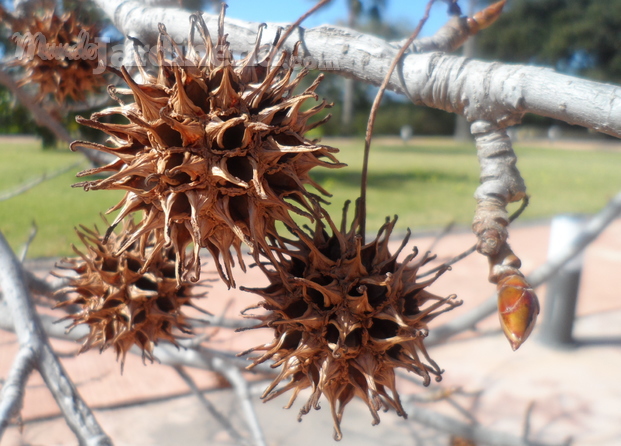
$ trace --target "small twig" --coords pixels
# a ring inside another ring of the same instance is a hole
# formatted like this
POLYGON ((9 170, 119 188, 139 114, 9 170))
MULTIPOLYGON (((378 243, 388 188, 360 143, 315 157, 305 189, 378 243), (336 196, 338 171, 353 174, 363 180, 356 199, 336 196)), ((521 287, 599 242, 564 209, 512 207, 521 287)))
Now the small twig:
POLYGON ((26 384, 34 367, 36 359, 36 352, 28 346, 22 346, 15 357, 7 379, 3 384, 2 391, 0 394, 0 440, 11 419, 18 414, 22 406, 26 384))
POLYGON ((27 181, 13 189, 0 193, 0 202, 13 198, 28 191, 29 190, 46 181, 57 177, 73 169, 75 169, 85 162, 81 160, 77 162, 49 173, 45 173, 41 176, 27 181))
POLYGON ((431 244, 427 249, 426 252, 433 252, 438 243, 446 236, 451 232, 455 224, 455 222, 451 222, 445 226, 440 233, 435 236, 434 239, 431 244))
POLYGON ((287 29, 274 46, 269 53, 268 60, 272 60, 272 59, 276 53, 291 34, 304 20, 331 1, 332 0, 321 0, 314 6, 301 16, 290 26, 287 29))
POLYGON ((471 411, 466 409, 461 405, 453 398, 449 395, 446 399, 447 402, 458 411, 458 412, 472 423, 474 424, 478 424, 478 421, 474 415, 472 415, 471 411))
POLYGON ((420 21, 412 34, 400 49, 394 58, 374 99, 369 116, 366 130, 361 183, 361 188, 358 212, 360 229, 359 232, 363 244, 365 243, 366 221, 366 194, 368 179, 368 166, 371 142, 374 125, 381 101, 388 84, 397 65, 401 60, 408 48, 416 38, 429 17, 430 10, 435 0, 429 0, 423 17, 420 21))
MULTIPOLYGON (((226 318, 218 316, 206 315, 202 316, 202 320, 209 323, 208 327, 213 328, 224 328, 231 329, 246 328, 250 328, 256 326, 257 322, 253 320, 249 319, 242 319, 226 318)), ((205 326, 204 322, 196 325, 198 327, 203 327, 205 326)), ((196 324, 191 324, 194 326, 196 324)))
MULTIPOLYGON (((422 278, 430 275, 435 273, 440 270, 445 268, 451 266, 465 258, 471 254, 476 251, 477 244, 475 244, 460 254, 456 256, 450 260, 428 271, 417 276, 418 278, 422 278)), ((518 218, 521 215, 528 205, 529 201, 529 197, 525 196, 523 199, 519 209, 517 210, 510 216, 509 221, 512 222, 518 218)))
POLYGON ((248 383, 240 372, 238 368, 224 363, 216 362, 218 365, 218 370, 231 384, 235 390, 235 392, 240 401, 241 405, 254 440, 254 444, 258 446, 266 446, 266 441, 251 400, 251 396, 248 383))
POLYGON ((196 385, 194 381, 188 373, 184 370, 182 366, 172 366, 175 370, 185 382, 191 390, 193 394, 197 397, 210 414, 214 417, 238 444, 246 444, 246 442, 242 435, 238 432, 225 416, 217 410, 215 406, 209 401, 196 385))
POLYGON ((20 263, 23 263, 25 260, 30 246, 37 234, 38 230, 35 220, 34 222, 33 220, 31 230, 29 234, 29 236, 26 242, 22 248, 19 259, 20 263))
POLYGON ((527 407, 524 419, 523 434, 523 438, 526 439, 529 437, 531 428, 531 419, 532 415, 535 405, 535 401, 531 401, 527 407))
MULTIPOLYGON (((225 315, 231 307, 233 303, 233 299, 229 299, 220 313, 220 315, 216 317, 212 320, 205 319, 205 324, 209 324, 211 328, 215 329, 207 335, 202 336, 200 341, 196 345, 200 344, 201 342, 210 340, 213 337, 217 335, 222 327, 221 325, 225 319, 225 315)), ((240 327, 235 327, 236 329, 240 327)))
POLYGON ((65 300, 65 293, 54 294, 60 289, 66 287, 68 283, 68 279, 64 278, 55 278, 53 281, 49 282, 36 276, 34 273, 25 269, 23 270, 25 282, 31 294, 37 296, 44 296, 48 298, 53 299, 54 303, 65 300))
MULTIPOLYGON (((408 418, 415 421, 438 430, 444 432, 471 440, 479 444, 488 444, 510 446, 551 446, 553 443, 546 443, 530 441, 505 433, 489 429, 484 427, 463 422, 455 418, 444 415, 430 410, 424 409, 415 404, 406 401, 407 406, 408 418)), ((558 446, 566 443, 554 443, 558 446)))

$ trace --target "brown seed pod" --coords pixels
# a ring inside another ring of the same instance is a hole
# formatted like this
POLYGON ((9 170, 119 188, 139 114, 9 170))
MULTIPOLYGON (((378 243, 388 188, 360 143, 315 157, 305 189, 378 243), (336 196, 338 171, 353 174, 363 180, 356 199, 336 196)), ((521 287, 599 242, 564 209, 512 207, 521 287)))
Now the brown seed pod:
POLYGON ((13 39, 19 48, 19 56, 11 61, 8 66, 23 67, 23 74, 17 84, 20 87, 30 84, 38 84, 39 88, 35 101, 42 102, 46 96, 51 95, 59 105, 65 104, 68 99, 75 101, 85 101, 87 93, 97 91, 107 83, 104 76, 95 74, 98 67, 98 47, 92 40, 100 34, 97 26, 80 23, 72 11, 59 16, 52 11, 27 15, 18 19, 0 8, 0 17, 8 23, 14 33, 13 39))
POLYGON ((56 306, 63 307, 79 305, 82 310, 69 316, 73 321, 68 330, 80 324, 88 324, 90 331, 80 350, 81 353, 95 346, 102 351, 112 346, 123 364, 126 354, 134 344, 143 350, 143 358, 153 360, 153 348, 160 339, 176 344, 177 333, 190 333, 191 326, 181 311, 182 306, 192 305, 191 298, 203 296, 191 294, 192 286, 188 284, 178 287, 175 276, 175 254, 173 249, 164 249, 151 243, 157 238, 153 234, 133 243, 118 257, 113 254, 124 243, 135 228, 133 222, 127 220, 120 235, 112 233, 104 243, 97 229, 93 231, 83 227, 77 233, 86 248, 86 253, 73 247, 79 258, 63 259, 60 268, 72 270, 75 274, 68 277, 69 285, 58 293, 73 293, 74 297, 56 306))
POLYGON ((266 310, 267 314, 251 316, 262 321, 255 328, 267 327, 275 329, 275 337, 270 343, 253 348, 247 352, 262 352, 261 356, 253 358, 252 367, 271 359, 274 367, 282 366, 281 372, 262 395, 268 401, 292 389, 293 394, 286 408, 290 407, 302 389, 311 388, 312 394, 300 411, 300 417, 313 408, 317 409, 320 396, 324 394, 330 403, 335 427, 335 440, 342 438, 340 424, 345 406, 355 396, 362 397, 373 415, 373 424, 379 423, 378 409, 393 407, 400 416, 406 416, 396 389, 395 369, 401 367, 422 377, 425 385, 430 384, 430 374, 440 381, 442 371, 428 355, 423 342, 428 333, 427 323, 440 314, 462 303, 453 296, 441 299, 425 290, 445 269, 429 280, 416 282, 417 271, 432 258, 427 253, 415 263, 416 251, 400 262, 396 259, 409 238, 409 233, 395 255, 388 251, 389 237, 397 220, 387 221, 371 244, 363 244, 357 232, 359 222, 355 219, 348 232, 345 227, 346 209, 340 231, 325 214, 332 233, 330 237, 319 222, 312 238, 302 235, 295 241, 278 240, 280 261, 276 271, 266 271, 270 282, 269 287, 249 290, 265 299, 258 305, 266 310))
POLYGON ((205 246, 216 260, 219 273, 228 286, 236 286, 230 272, 234 262, 229 248, 234 248, 243 267, 240 254, 242 241, 254 248, 257 243, 266 250, 265 237, 276 234, 275 223, 280 220, 290 227, 296 227, 290 211, 313 218, 315 196, 305 189, 310 184, 325 195, 329 194, 310 178, 309 171, 317 166, 342 167, 333 154, 338 150, 304 139, 304 134, 326 120, 309 124, 309 119, 328 106, 324 101, 307 111, 301 108, 307 99, 318 99, 315 90, 321 80, 321 76, 300 94, 292 93, 309 71, 304 69, 295 77, 290 56, 283 54, 274 65, 257 57, 261 50, 259 33, 255 50, 242 60, 234 60, 224 34, 222 15, 217 40, 214 44, 200 15, 193 15, 188 51, 185 57, 161 24, 157 50, 159 69, 154 77, 141 68, 142 83, 136 82, 123 67, 120 74, 131 88, 113 92, 133 95, 135 102, 114 107, 95 114, 89 119, 78 118, 79 123, 108 132, 114 148, 76 140, 72 146, 84 146, 116 155, 119 159, 110 165, 79 174, 111 172, 109 178, 76 184, 87 189, 122 189, 127 191, 125 198, 113 209, 121 209, 112 227, 131 213, 144 210, 143 219, 128 243, 153 229, 163 229, 166 246, 173 245, 178 257, 182 257, 188 244, 193 244, 194 250, 188 271, 179 271, 178 280, 197 280, 200 270, 198 250, 205 246), (125 116, 128 124, 101 123, 100 117, 125 116), (194 34, 198 31, 201 37, 200 45, 195 43, 194 34), (172 47, 169 56, 164 55, 166 45, 172 47))

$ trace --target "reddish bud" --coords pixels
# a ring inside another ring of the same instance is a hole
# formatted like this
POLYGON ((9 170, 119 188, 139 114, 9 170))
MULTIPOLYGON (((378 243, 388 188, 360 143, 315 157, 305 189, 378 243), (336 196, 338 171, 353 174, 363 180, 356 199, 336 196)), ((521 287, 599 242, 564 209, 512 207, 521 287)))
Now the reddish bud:
POLYGON ((470 29, 470 34, 475 34, 481 30, 486 28, 492 25, 499 17, 506 2, 506 0, 501 0, 491 5, 475 14, 472 18, 468 18, 468 25, 470 29))
POLYGON ((535 293, 523 276, 519 275, 510 275, 499 281, 497 286, 498 294, 498 308, 501 326, 514 351, 518 349, 521 345, 528 337, 534 328, 537 316, 539 313, 539 303, 535 293))

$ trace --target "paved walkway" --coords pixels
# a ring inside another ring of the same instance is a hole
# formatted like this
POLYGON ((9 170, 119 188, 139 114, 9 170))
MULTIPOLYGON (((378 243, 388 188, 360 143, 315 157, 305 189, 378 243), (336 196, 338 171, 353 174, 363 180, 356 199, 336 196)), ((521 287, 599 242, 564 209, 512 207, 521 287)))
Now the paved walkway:
MULTIPOLYGON (((480 426, 518 436, 527 428, 530 440, 558 444, 570 438, 575 445, 621 445, 621 301, 616 280, 621 272, 621 221, 617 221, 586 251, 575 335, 580 342, 578 347, 562 350, 550 349, 537 341, 538 332, 515 353, 498 331, 497 317, 491 317, 480 323, 480 332, 431 349, 431 355, 446 372, 441 384, 434 383, 427 389, 403 381, 398 384, 407 406, 411 399, 424 400, 408 410, 413 416, 417 407, 434 410, 467 421, 456 405, 461 405, 480 426), (447 389, 455 390, 450 401, 427 402, 447 389)), ((112 353, 89 352, 78 357, 67 356, 62 360, 87 402, 96 409, 96 416, 117 445, 226 445, 235 444, 189 392, 187 387, 171 368, 157 364, 143 366, 139 358, 130 356, 122 376, 112 353)), ((303 393, 289 411, 282 409, 288 396, 262 405, 258 397, 265 383, 258 383, 254 388, 254 402, 269 445, 311 445, 331 443, 332 424, 328 405, 305 416, 301 424, 296 421, 298 408, 305 399, 303 393)), ((448 445, 448 437, 411 420, 402 420, 392 412, 382 414, 381 425, 372 427, 369 412, 362 403, 354 401, 345 410, 343 445, 448 445)), ((30 379, 22 413, 23 431, 12 426, 5 435, 1 446, 28 444, 45 445, 73 445, 78 443, 58 414, 56 405, 38 375, 30 379)), ((487 260, 478 255, 472 255, 457 265, 434 285, 433 291, 442 295, 455 293, 464 300, 463 306, 439 319, 439 323, 470 310, 493 293, 494 287, 487 283, 487 260)), ((545 261, 549 231, 548 224, 517 226, 512 230, 510 240, 527 273, 545 261)), ((245 433, 239 405, 232 391, 221 386, 223 381, 213 374, 201 371, 191 371, 199 386, 209 390, 207 397, 245 433)), ((229 291, 215 282, 205 303, 212 312, 226 311, 227 317, 235 317, 238 310, 256 302, 256 297, 238 290, 229 291)), ((270 333, 247 332, 233 338, 228 330, 219 330, 210 341, 215 349, 239 351, 267 340, 270 333)), ((445 237, 435 249, 440 257, 449 257, 471 245, 475 239, 469 232, 463 232, 445 237)), ((13 334, 0 332, 0 376, 5 376, 16 350, 13 334)), ((237 280, 244 285, 257 287, 262 279, 252 268, 248 275, 237 280)), ((76 351, 75 343, 54 341, 58 352, 70 354, 76 351)), ((432 243, 431 236, 413 240, 423 250, 432 243)), ((545 311, 545 288, 537 290, 545 311)), ((206 276, 214 277, 208 261, 206 276)))

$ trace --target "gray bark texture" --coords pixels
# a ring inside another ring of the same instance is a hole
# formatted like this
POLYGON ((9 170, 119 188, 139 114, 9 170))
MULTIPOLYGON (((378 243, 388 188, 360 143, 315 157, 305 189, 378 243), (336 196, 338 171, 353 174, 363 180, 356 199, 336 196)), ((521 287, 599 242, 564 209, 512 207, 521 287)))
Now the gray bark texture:
MULTIPOLYGON (((472 122, 479 120, 490 121, 502 127, 517 124, 525 113, 532 113, 579 125, 621 138, 621 88, 560 74, 548 68, 485 62, 438 52, 411 53, 404 57, 398 73, 393 75, 387 89, 408 95, 415 103, 464 115, 472 122)), ((291 51, 296 41, 301 41, 304 57, 319 68, 374 85, 380 84, 399 48, 398 44, 341 27, 324 25, 308 29, 300 27, 284 42, 283 49, 291 51)), ((188 38, 190 27, 189 12, 181 9, 148 7, 135 0, 95 0, 125 36, 138 38, 147 45, 156 45, 158 23, 163 23, 172 37, 179 42, 188 38)), ((225 27, 232 50, 236 52, 246 52, 253 49, 259 24, 226 17, 225 27)), ((288 25, 271 23, 263 30, 263 42, 272 42, 278 29, 288 25)), ((209 30, 217 30, 217 15, 203 14, 209 30)))

